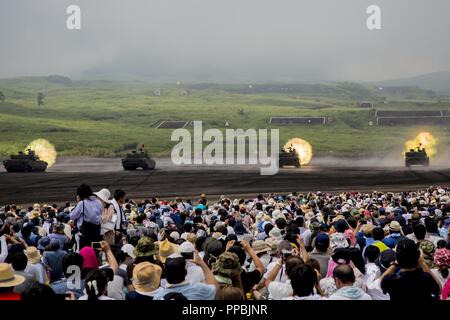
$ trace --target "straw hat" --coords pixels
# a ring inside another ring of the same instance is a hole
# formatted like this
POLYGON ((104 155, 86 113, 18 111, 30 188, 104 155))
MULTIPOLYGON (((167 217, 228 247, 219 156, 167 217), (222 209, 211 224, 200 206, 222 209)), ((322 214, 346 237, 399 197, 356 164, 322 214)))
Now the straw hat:
POLYGON ((155 290, 159 287, 162 271, 161 267, 157 265, 153 264, 149 262, 143 262, 136 265, 133 270, 133 278, 132 283, 135 289, 141 291, 146 292, 150 292, 155 290))
POLYGON ((271 252, 276 252, 278 248, 278 243, 279 245, 280 240, 276 238, 272 238, 270 237, 265 239, 265 242, 270 249, 271 252))
POLYGON ((35 264, 41 261, 42 257, 39 251, 36 247, 32 246, 29 246, 25 251, 25 253, 28 259, 31 263, 35 264))
POLYGON ((164 263, 167 257, 169 257, 171 254, 179 252, 178 251, 178 246, 172 243, 166 238, 164 241, 160 242, 159 243, 159 254, 160 260, 164 263))
POLYGON ((97 192, 94 192, 94 195, 101 200, 106 203, 110 203, 111 201, 109 199, 111 195, 110 191, 108 189, 104 188, 97 192))
POLYGON ((23 276, 14 274, 12 268, 9 264, 5 263, 0 263, 0 287, 4 288, 13 287, 19 285, 25 281, 25 279, 23 276))
POLYGON ((271 249, 267 243, 263 240, 257 240, 253 242, 252 247, 252 248, 256 254, 262 253, 265 252, 271 251, 271 249))

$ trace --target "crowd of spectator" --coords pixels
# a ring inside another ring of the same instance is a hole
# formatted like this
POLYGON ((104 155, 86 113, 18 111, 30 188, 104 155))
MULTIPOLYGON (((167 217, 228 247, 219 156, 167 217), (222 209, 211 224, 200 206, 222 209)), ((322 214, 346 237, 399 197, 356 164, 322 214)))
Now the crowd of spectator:
POLYGON ((204 193, 195 201, 179 198, 164 200, 153 198, 141 201, 128 199, 125 191, 104 189, 94 192, 84 183, 76 191, 76 202, 59 205, 35 204, 29 207, 6 205, 0 209, 0 300, 38 300, 42 299, 147 301, 154 300, 365 300, 450 300, 450 238, 450 189, 443 187, 432 187, 422 190, 393 193, 375 192, 370 193, 350 192, 335 194, 317 192, 313 193, 270 194, 244 199, 230 199, 224 196, 210 200, 204 193))

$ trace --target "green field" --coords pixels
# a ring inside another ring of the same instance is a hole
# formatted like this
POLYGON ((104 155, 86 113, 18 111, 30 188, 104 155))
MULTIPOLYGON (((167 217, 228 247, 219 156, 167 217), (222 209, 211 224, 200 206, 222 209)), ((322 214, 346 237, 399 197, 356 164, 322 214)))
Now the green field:
POLYGON ((403 147, 405 140, 411 139, 420 131, 429 131, 438 138, 441 147, 448 146, 450 139, 450 128, 445 126, 425 127, 398 126, 392 127, 370 126, 369 121, 374 120, 374 111, 358 108, 358 102, 364 100, 374 101, 376 108, 386 110, 443 110, 450 113, 450 101, 424 90, 411 90, 402 95, 382 96, 375 88, 349 83, 324 84, 298 91, 258 93, 248 89, 248 85, 158 85, 139 82, 77 81, 56 77, 0 80, 0 89, 6 96, 5 104, 0 104, 0 157, 23 149, 32 139, 45 138, 55 145, 59 155, 84 155, 110 157, 122 155, 140 142, 155 156, 168 156, 174 143, 170 141, 171 129, 155 129, 154 124, 161 120, 203 120, 205 129, 213 127, 224 129, 224 124, 227 120, 232 128, 280 128, 280 144, 293 137, 300 137, 312 143, 315 155, 364 156, 386 153, 403 147), (281 126, 269 125, 268 120, 274 116, 325 116, 331 118, 328 125, 300 126, 281 126), (45 94, 45 106, 37 107, 36 98, 38 91, 45 94), (180 92, 183 87, 191 88, 189 96, 181 96, 180 92), (157 87, 162 90, 162 96, 156 96, 152 93, 157 87))

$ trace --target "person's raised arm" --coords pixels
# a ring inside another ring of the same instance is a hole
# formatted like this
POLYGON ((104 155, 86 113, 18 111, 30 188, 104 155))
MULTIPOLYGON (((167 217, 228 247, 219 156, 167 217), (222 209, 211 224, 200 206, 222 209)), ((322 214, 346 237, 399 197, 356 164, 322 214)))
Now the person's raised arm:
POLYGON ((106 258, 110 268, 113 270, 114 274, 116 273, 119 267, 116 259, 113 254, 109 245, 106 241, 102 241, 100 242, 102 251, 106 254, 106 258))
POLYGON ((353 230, 353 234, 356 238, 356 236, 360 230, 362 225, 361 226, 361 222, 362 221, 358 220, 356 228, 353 230))
POLYGON ((0 263, 3 263, 6 259, 8 255, 8 248, 6 240, 6 238, 3 234, 0 238, 0 249, 1 247, 0 256, 0 263))
POLYGON ((397 265, 396 263, 392 263, 388 269, 381 275, 380 279, 380 283, 382 283, 383 279, 387 276, 395 273, 396 269, 397 269, 397 265))
POLYGON ((208 284, 216 286, 216 290, 219 290, 219 286, 217 281, 214 275, 208 266, 203 260, 198 253, 197 249, 194 254, 194 257, 193 261, 196 265, 200 266, 204 274, 205 278, 205 283, 208 284))
POLYGON ((283 266, 283 262, 282 258, 279 258, 274 265, 274 266, 269 273, 266 279, 265 280, 265 287, 268 287, 269 283, 275 281, 277 275, 283 266))
POLYGON ((309 255, 307 251, 304 243, 303 240, 300 235, 297 235, 297 242, 299 246, 300 250, 300 255, 304 262, 307 262, 309 259, 309 255))
POLYGON ((253 249, 250 245, 246 240, 241 240, 241 242, 240 242, 244 250, 248 253, 255 265, 256 271, 257 269, 262 276, 264 274, 265 268, 259 257, 257 255, 253 249))
POLYGON ((440 294, 442 287, 440 281, 437 276, 433 273, 427 264, 424 259, 422 250, 420 250, 419 265, 423 271, 430 274, 437 285, 439 293, 440 294))

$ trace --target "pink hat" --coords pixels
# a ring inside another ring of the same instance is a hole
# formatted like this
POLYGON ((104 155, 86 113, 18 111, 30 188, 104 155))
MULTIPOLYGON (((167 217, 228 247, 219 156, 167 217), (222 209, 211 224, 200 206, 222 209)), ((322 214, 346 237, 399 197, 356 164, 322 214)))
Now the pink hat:
POLYGON ((82 269, 98 269, 99 265, 98 264, 98 260, 94 250, 92 247, 87 246, 83 248, 82 248, 79 253, 83 258, 83 262, 82 269))
POLYGON ((438 266, 445 266, 450 267, 450 250, 445 248, 441 248, 443 249, 437 249, 434 254, 434 264, 438 266))

